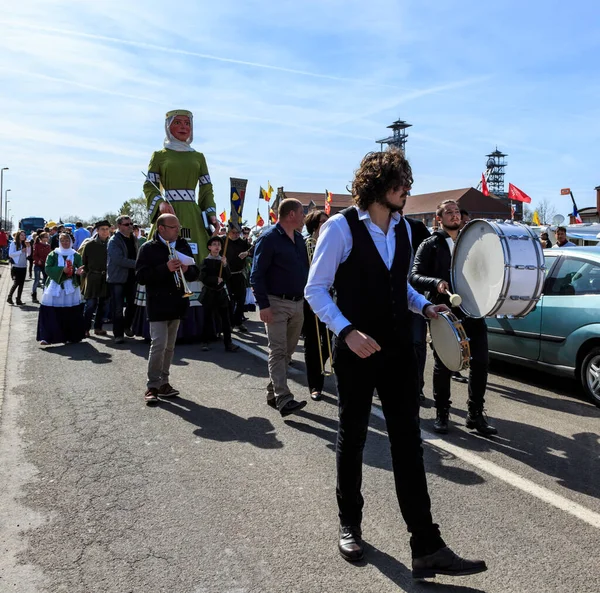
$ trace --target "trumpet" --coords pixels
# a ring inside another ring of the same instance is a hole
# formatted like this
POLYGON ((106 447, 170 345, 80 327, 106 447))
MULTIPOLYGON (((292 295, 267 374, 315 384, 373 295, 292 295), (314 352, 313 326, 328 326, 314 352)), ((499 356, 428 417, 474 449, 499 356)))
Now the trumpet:
MULTIPOLYGON (((321 367, 321 374, 324 376, 329 376, 333 375, 332 365, 332 354, 331 339, 329 330, 325 327, 325 339, 328 351, 329 365, 329 369, 326 368, 326 362, 323 356, 323 348, 321 342, 321 337, 320 333, 319 320, 318 316, 314 313, 316 329, 317 342, 321 367)), ((316 240, 312 236, 307 238, 305 241, 308 255, 309 267, 312 262, 316 245, 316 240)))
MULTIPOLYGON (((183 270, 180 267, 177 271, 173 272, 176 285, 178 289, 183 287, 183 297, 186 298, 193 296, 193 291, 191 291, 189 286, 185 278, 183 270)), ((170 244, 168 244, 169 250, 169 260, 178 259, 174 249, 170 244)))

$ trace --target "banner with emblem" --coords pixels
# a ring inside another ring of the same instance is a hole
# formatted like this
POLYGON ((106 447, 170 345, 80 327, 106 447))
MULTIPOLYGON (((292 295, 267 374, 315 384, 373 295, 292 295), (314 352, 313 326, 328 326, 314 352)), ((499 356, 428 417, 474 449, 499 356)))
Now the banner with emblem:
POLYGON ((230 213, 229 223, 241 231, 241 229, 243 218, 243 208, 245 199, 245 195, 248 181, 247 179, 230 178, 230 184, 231 188, 230 195, 231 208, 230 213))

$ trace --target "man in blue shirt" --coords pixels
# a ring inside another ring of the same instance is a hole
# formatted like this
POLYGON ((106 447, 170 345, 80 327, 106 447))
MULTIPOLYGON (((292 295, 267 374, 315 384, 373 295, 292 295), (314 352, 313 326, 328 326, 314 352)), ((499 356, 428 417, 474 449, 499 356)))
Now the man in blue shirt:
POLYGON ((302 203, 294 199, 285 199, 280 203, 278 211, 278 223, 263 233, 256 244, 253 261, 253 268, 250 280, 260 312, 260 318, 266 325, 269 351, 268 362, 270 381, 267 391, 267 404, 278 409, 282 416, 286 416, 305 407, 306 401, 296 401, 287 384, 287 368, 299 339, 303 323, 303 295, 308 276, 309 265, 305 242, 300 232, 304 225, 304 213, 302 203))
POLYGON ((82 221, 77 221, 75 226, 76 226, 74 233, 74 237, 75 241, 73 246, 75 250, 78 250, 84 241, 91 236, 90 232, 85 228, 84 229, 82 221))

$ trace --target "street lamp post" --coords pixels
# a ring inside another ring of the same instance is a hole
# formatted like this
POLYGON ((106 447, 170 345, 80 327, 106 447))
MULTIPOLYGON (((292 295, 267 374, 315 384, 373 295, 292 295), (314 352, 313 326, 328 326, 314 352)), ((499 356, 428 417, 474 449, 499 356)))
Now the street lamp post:
MULTIPOLYGON (((5 203, 4 212, 7 213, 8 213, 8 204, 9 200, 7 200, 7 193, 12 190, 10 189, 6 189, 4 193, 5 203)), ((1 193, 0 195, 0 200, 1 198, 1 193)))
MULTIPOLYGON (((2 207, 1 200, 3 188, 3 174, 5 170, 9 170, 9 168, 8 167, 4 167, 0 169, 0 224, 2 220, 2 207)), ((6 208, 4 211, 6 218, 6 208)))

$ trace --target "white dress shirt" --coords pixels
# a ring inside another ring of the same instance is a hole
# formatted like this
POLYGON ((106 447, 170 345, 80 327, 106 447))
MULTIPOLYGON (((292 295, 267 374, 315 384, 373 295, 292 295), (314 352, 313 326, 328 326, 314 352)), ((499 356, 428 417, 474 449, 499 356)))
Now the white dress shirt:
MULTIPOLYGON (((336 335, 351 323, 344 316, 333 300, 329 292, 333 284, 338 267, 349 257, 353 244, 351 230, 345 217, 341 214, 336 214, 323 224, 320 230, 305 291, 305 296, 313 311, 329 328, 336 335)), ((395 254, 396 238, 394 228, 403 219, 399 213, 393 213, 386 234, 377 225, 372 222, 369 213, 357 207, 359 220, 365 224, 383 261, 388 269, 391 269, 395 254)), ((420 314, 425 306, 431 303, 409 285, 407 280, 408 307, 411 311, 420 314)))

